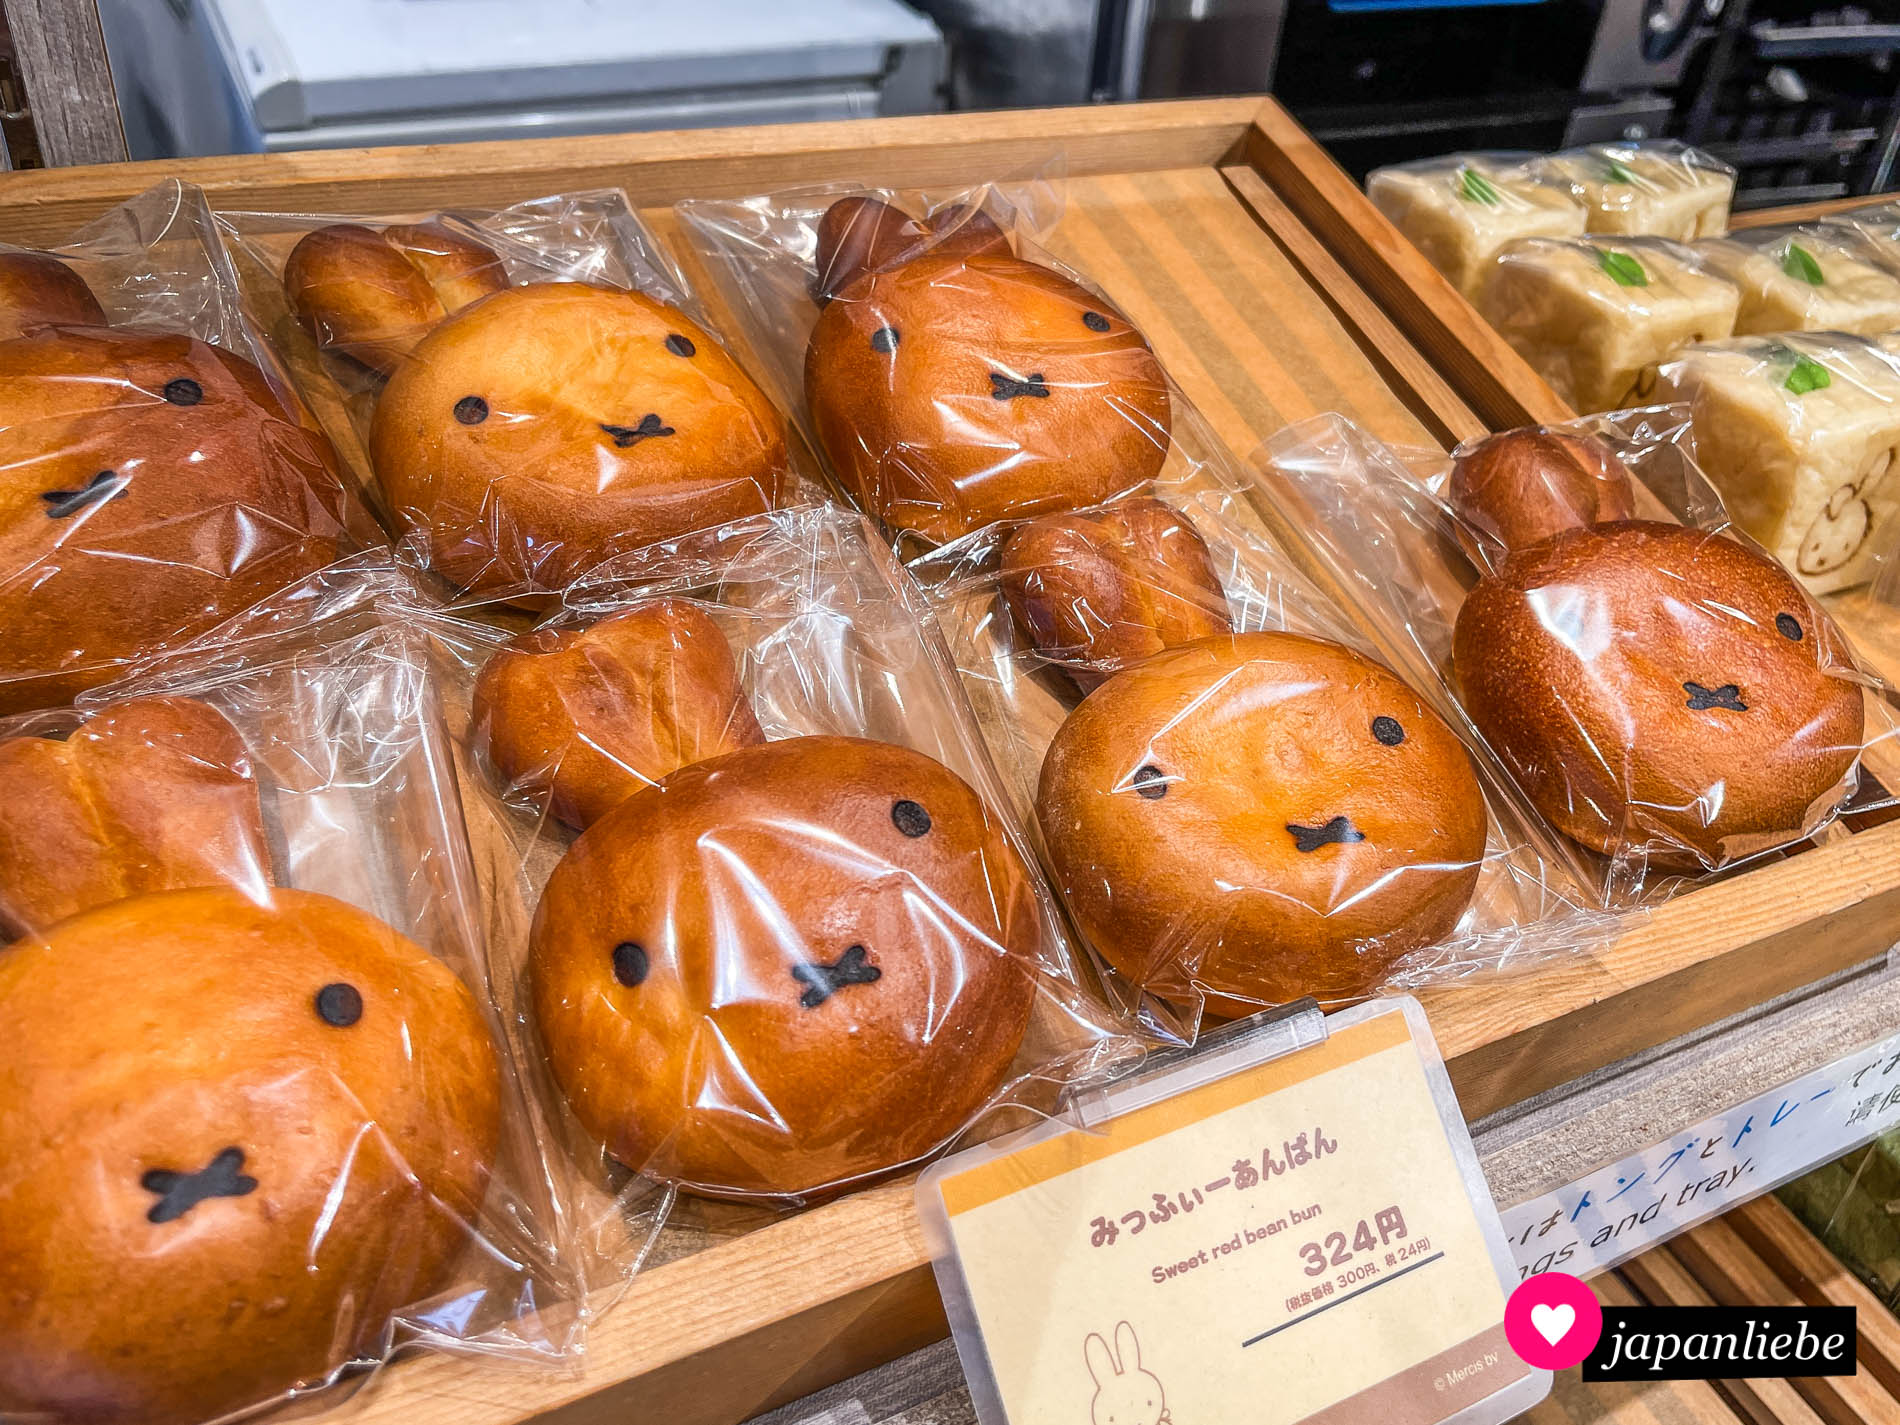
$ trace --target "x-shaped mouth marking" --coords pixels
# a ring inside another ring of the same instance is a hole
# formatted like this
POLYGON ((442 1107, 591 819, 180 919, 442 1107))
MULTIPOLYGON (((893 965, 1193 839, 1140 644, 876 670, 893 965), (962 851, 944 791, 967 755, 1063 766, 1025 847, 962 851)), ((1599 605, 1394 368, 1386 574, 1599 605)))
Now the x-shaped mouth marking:
POLYGON ((1344 844, 1365 841, 1365 834, 1354 827, 1348 817, 1341 815, 1332 818, 1319 828, 1287 823, 1286 830, 1293 836, 1297 851, 1308 854, 1330 844, 1344 844))
POLYGON ((848 985, 869 984, 881 979, 881 969, 868 963, 867 950, 861 943, 849 946, 834 964, 801 964, 793 967, 792 975, 798 982, 807 986, 800 999, 801 1007, 815 1009, 821 1005, 836 991, 848 985))
POLYGON ((1002 373, 991 371, 988 376, 992 386, 991 396, 1000 401, 1023 397, 1048 398, 1051 393, 1041 372, 1031 373, 1026 380, 1018 380, 1002 373))
POLYGON ((1738 685, 1732 683, 1711 689, 1690 680, 1682 685, 1688 694, 1687 707, 1692 710, 1701 710, 1716 708, 1738 711, 1748 711, 1747 705, 1741 699, 1738 685))
POLYGON ((602 423, 600 428, 611 436, 617 448, 628 448, 643 439, 675 435, 675 431, 672 427, 665 425, 657 414, 649 413, 634 427, 629 427, 602 423))
POLYGON ((233 1146, 220 1151, 204 1169, 192 1174, 162 1169, 149 1170, 141 1178, 141 1187, 159 1197, 147 1214, 148 1221, 159 1225, 180 1218, 204 1200, 216 1197, 235 1197, 247 1195, 258 1187, 257 1179, 237 1171, 243 1166, 245 1155, 240 1148, 233 1146))
POLYGON ((58 519, 66 518, 92 505, 129 494, 129 479, 119 476, 114 470, 102 470, 93 476, 85 486, 77 490, 57 490, 40 492, 40 498, 47 506, 46 512, 49 518, 58 519))

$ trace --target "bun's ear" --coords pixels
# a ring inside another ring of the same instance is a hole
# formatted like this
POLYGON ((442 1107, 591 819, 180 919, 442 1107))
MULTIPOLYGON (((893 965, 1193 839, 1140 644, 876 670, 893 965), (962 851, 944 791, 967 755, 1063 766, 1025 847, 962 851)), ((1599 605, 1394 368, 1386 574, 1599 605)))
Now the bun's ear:
POLYGON ((1008 255, 1011 249, 1005 232, 981 210, 963 204, 938 210, 921 221, 880 200, 862 195, 837 200, 824 214, 818 224, 812 294, 823 305, 866 273, 887 270, 929 252, 952 252, 965 256, 989 253, 1008 255))
POLYGON ((313 231, 300 240, 285 263, 284 285, 293 310, 320 349, 344 355, 387 377, 435 325, 461 308, 509 285, 500 260, 492 250, 437 223, 397 225, 381 231, 354 224, 335 224, 313 231))
POLYGON ((1128 1321, 1122 1321, 1117 1325, 1115 1333, 1115 1343, 1122 1373, 1138 1373, 1141 1369, 1139 1343, 1134 1329, 1128 1321))
POLYGON ((83 279, 66 264, 47 254, 30 252, 0 252, 0 340, 10 340, 36 328, 57 325, 108 326, 106 314, 83 279))
POLYGON ((1099 1333, 1091 1333, 1085 1341, 1085 1357, 1089 1371, 1098 1391, 1111 1379, 1120 1374, 1114 1357, 1106 1340, 1099 1333))
POLYGON ((820 303, 826 302, 862 274, 879 269, 919 237, 911 218, 894 207, 875 198, 854 195, 834 202, 822 216, 817 227, 816 268, 813 295, 820 303))

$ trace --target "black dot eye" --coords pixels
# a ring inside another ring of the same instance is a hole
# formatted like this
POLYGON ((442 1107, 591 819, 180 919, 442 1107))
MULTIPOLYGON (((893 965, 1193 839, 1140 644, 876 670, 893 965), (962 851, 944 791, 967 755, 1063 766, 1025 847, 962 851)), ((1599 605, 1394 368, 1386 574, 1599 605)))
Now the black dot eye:
POLYGON ((1110 321, 1105 315, 1092 311, 1084 312, 1083 322, 1090 330, 1100 333, 1107 332, 1110 328, 1110 321))
POLYGON ((1376 740, 1385 746, 1398 746, 1404 741, 1405 733, 1401 724, 1393 717, 1381 715, 1375 718, 1370 727, 1376 740))
POLYGON ((1801 624, 1791 615, 1783 613, 1776 616, 1775 625, 1780 634, 1791 641, 1800 642, 1803 638, 1803 630, 1801 624))
POLYGON ((665 347, 670 353, 683 358, 692 358, 696 353, 695 344, 688 338, 678 333, 668 334, 665 340, 665 347))
POLYGON ((928 812, 919 804, 910 800, 899 800, 893 805, 891 816, 893 823, 901 833, 910 838, 922 837, 932 829, 932 822, 928 812))
POLYGON ((465 425, 476 425, 486 420, 489 414, 488 403, 482 398, 475 395, 469 395, 458 400, 453 409, 456 420, 465 425))
POLYGON ((176 378, 165 385, 162 392, 164 399, 171 404, 178 406, 195 406, 203 400, 203 387, 197 382, 189 378, 176 378))
POLYGON ((626 987, 635 987, 643 983, 649 973, 650 965, 649 956, 641 945, 627 940, 616 945, 612 953, 613 972, 617 981, 626 987))
POLYGON ((870 344, 873 350, 887 354, 893 352, 899 344, 900 336, 896 328, 886 326, 874 332, 870 339, 870 344))
POLYGON ((316 1012, 324 1022, 334 1027, 347 1028, 357 1023, 363 1013, 363 1002, 359 991, 349 983, 337 982, 324 986, 315 997, 316 1012))
POLYGON ((1146 799, 1154 800, 1163 798, 1167 794, 1168 784, 1165 773, 1155 764, 1145 764, 1134 773, 1133 784, 1138 794, 1146 799))

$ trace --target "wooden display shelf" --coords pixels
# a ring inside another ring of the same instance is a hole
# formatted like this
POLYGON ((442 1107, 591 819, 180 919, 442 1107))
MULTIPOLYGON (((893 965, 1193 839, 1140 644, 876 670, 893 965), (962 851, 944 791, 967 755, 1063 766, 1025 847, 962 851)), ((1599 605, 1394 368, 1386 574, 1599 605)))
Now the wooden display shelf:
MULTIPOLYGON (((1163 361, 1224 439, 1242 456, 1289 421, 1336 409, 1393 444, 1443 446, 1491 427, 1566 413, 1273 102, 1248 99, 400 149, 235 157, 0 174, 0 239, 26 245, 62 242, 84 222, 167 176, 203 185, 215 208, 364 213, 500 204, 564 190, 620 186, 698 280, 668 205, 685 197, 736 196, 826 180, 937 188, 1026 174, 1060 153, 1067 206, 1048 246, 1099 282, 1151 337, 1163 361)), ((531 1373, 434 1355, 399 1362, 324 1417, 328 1421, 502 1425, 532 1419, 579 1425, 636 1418, 682 1425, 727 1425, 941 1337, 946 1328, 905 1182, 859 1193, 645 1271, 593 1327, 579 1373, 531 1373)), ((1882 953, 1900 925, 1900 824, 1865 831, 1680 897, 1637 920, 1607 949, 1535 972, 1423 996, 1468 1117, 1476 1118, 1882 953)))

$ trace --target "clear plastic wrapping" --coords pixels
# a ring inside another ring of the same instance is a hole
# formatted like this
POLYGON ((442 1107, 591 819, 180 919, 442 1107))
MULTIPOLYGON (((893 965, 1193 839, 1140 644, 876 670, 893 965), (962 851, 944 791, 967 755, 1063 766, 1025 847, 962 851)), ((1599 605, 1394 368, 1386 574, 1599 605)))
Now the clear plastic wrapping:
POLYGON ((1719 490, 1735 523, 1797 574, 1812 592, 1825 593, 1869 582, 1900 539, 1900 481, 1891 470, 1900 455, 1900 361, 1867 339, 1831 333, 1742 338, 1689 348, 1661 367, 1657 399, 1687 404, 1693 413, 1697 461, 1719 490))
POLYGON ((1312 548, 1409 674, 1440 680, 1468 728, 1522 791, 1599 905, 1636 906, 1699 877, 1805 841, 1843 813, 1885 805, 1889 794, 1862 770, 1867 754, 1890 752, 1897 727, 1885 685, 1861 665, 1833 621, 1791 575, 1729 523, 1720 498, 1697 466, 1686 410, 1676 407, 1614 413, 1553 430, 1511 432, 1457 451, 1453 468, 1423 479, 1350 424, 1334 416, 1290 428, 1262 449, 1262 471, 1288 499, 1305 508, 1312 548), (1509 549, 1497 538, 1501 512, 1558 504, 1574 500, 1573 516, 1509 549), (1585 512, 1619 478, 1638 517, 1589 524, 1585 512))
POLYGON ((1827 217, 1815 226, 1838 234, 1845 240, 1863 244, 1876 261, 1886 269, 1900 276, 1900 203, 1888 202, 1845 210, 1827 217))
POLYGON ((656 1223, 675 1195, 798 1205, 893 1171, 973 1132, 996 1130, 1053 1108, 1061 1089, 1114 1067, 1140 1047, 1085 991, 1088 975, 1037 872, 917 591, 858 514, 807 505, 622 554, 568 587, 561 610, 520 635, 439 611, 412 614, 437 649, 474 822, 496 828, 514 846, 518 906, 495 936, 513 970, 502 997, 569 1106, 565 1140, 623 1214, 656 1223))
POLYGON ((1737 335, 1770 334, 1794 331, 1832 331, 1872 334, 1900 329, 1900 277, 1880 266, 1870 246, 1847 229, 1829 223, 1793 227, 1749 229, 1697 245, 1707 268, 1734 284, 1742 295, 1734 330, 1737 335))
POLYGON ((1051 265, 1032 241, 1057 221, 1056 196, 1043 184, 902 197, 829 188, 735 201, 681 204, 683 219, 786 390, 806 391, 805 411, 842 484, 885 523, 934 609, 1011 796, 1119 1006, 1165 1037, 1190 1038, 1205 1011, 1233 1015, 1309 993, 1337 1002, 1389 984, 1458 975, 1593 933, 1573 920, 1511 814, 1492 815, 1476 769, 1437 713, 1356 646, 1350 628, 1290 571, 1246 479, 1107 299, 1051 265), (1080 474, 1064 459, 1079 449, 1094 459, 1128 451, 1080 474), (1305 734, 1332 714, 1343 731, 1323 744, 1305 734), (1388 772, 1404 789, 1384 796, 1371 783, 1388 772), (1549 914, 1563 922, 1527 935, 1519 927, 1549 914), (1135 356, 1146 374, 1132 382, 1120 363, 1135 356), (1300 783, 1291 794, 1271 780, 1283 771, 1300 783), (837 393, 841 376, 858 382, 849 402, 837 393))
POLYGON ((1309 994, 1330 1003, 1537 961, 1599 940, 1605 924, 1577 911, 1563 865, 1540 850, 1500 780, 1472 756, 1435 701, 1407 686, 1291 565, 1275 541, 1258 493, 1246 479, 1208 468, 1174 474, 1113 505, 994 527, 912 561, 910 568, 930 598, 992 749, 1076 924, 1103 962, 1107 989, 1158 1033, 1189 1039, 1207 1014, 1232 1017, 1309 994))
POLYGON ((393 1353, 423 1347, 561 1368, 580 1347, 588 1261, 573 1230, 575 1173, 559 1158, 491 1000, 482 902, 425 643, 375 605, 407 581, 382 554, 361 554, 69 708, 0 722, 0 916, 18 939, 0 952, 0 1021, 8 1043, 0 1100, 0 1419, 164 1422, 216 1420, 361 1381, 393 1353))
POLYGON ((1682 241, 1719 236, 1726 232, 1736 180, 1736 170, 1705 152, 1672 139, 1638 143, 1603 143, 1555 153, 1531 162, 1530 171, 1545 179, 1565 185, 1587 212, 1589 233, 1656 237, 1682 241))
POLYGON ((1570 406, 1584 412, 1601 412, 1639 404, 1652 395, 1658 364, 1685 346, 1725 338, 1733 332, 1741 298, 1736 286, 1711 272, 1695 249, 1663 239, 1590 237, 1573 239, 1531 239, 1510 245, 1495 263, 1478 305, 1489 321, 1570 406))
POLYGON ((1454 154, 1376 169, 1367 176, 1366 191, 1371 200, 1469 301, 1478 300, 1497 254, 1510 243, 1524 238, 1581 236, 1589 216, 1565 184, 1536 175, 1521 155, 1454 154))
POLYGON ((375 496, 376 508, 408 557, 456 589, 493 600, 543 602, 591 565, 623 550, 795 501, 810 492, 788 449, 784 420, 707 324, 685 281, 615 190, 551 196, 504 208, 356 218, 228 212, 219 214, 239 253, 248 297, 307 398, 375 496))
POLYGON ((0 622, 15 632, 0 660, 0 714, 59 704, 122 673, 136 659, 189 639, 378 536, 348 487, 334 451, 242 316, 235 280, 199 190, 170 180, 112 210, 48 253, 0 247, 0 564, 0 622))
POLYGON ((731 201, 697 200, 677 205, 685 226, 787 403, 806 425, 838 484, 907 551, 946 544, 997 521, 1098 504, 1137 488, 1171 463, 1204 464, 1224 457, 1208 429, 1163 372, 1142 334, 1086 279, 1063 268, 1036 244, 1060 217, 1060 192, 1050 181, 942 193, 900 194, 834 185, 731 201))

